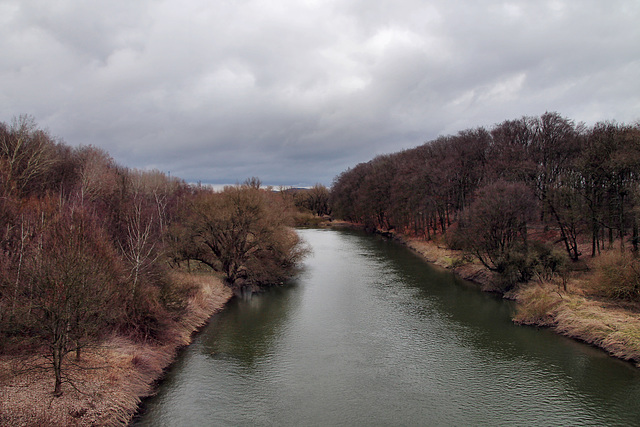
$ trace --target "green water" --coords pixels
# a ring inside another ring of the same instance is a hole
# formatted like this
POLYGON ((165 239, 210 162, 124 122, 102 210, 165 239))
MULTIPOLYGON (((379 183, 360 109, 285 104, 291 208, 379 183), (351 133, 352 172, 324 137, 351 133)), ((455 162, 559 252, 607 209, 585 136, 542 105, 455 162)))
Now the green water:
POLYGON ((296 281, 246 301, 235 300, 184 350, 160 387, 157 395, 143 403, 144 412, 135 424, 142 426, 401 426, 529 425, 533 426, 640 425, 640 369, 607 356, 604 352, 556 335, 548 330, 516 326, 510 320, 513 304, 481 292, 477 288, 427 264, 404 247, 384 239, 355 232, 331 230, 299 230, 313 250, 296 281))

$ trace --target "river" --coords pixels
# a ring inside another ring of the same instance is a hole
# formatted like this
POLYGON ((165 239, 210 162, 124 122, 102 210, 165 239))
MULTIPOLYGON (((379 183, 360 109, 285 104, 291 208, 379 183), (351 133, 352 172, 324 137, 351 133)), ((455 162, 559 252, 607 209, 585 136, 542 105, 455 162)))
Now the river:
POLYGON ((405 247, 380 237, 349 230, 298 230, 313 250, 295 281, 246 301, 234 299, 195 339, 192 345, 184 349, 160 386, 157 395, 143 402, 143 413, 134 424, 141 426, 398 426, 511 425, 562 426, 640 425, 640 370, 597 349, 557 335, 548 330, 514 325, 510 319, 514 304, 478 290, 476 286, 428 264, 405 247))

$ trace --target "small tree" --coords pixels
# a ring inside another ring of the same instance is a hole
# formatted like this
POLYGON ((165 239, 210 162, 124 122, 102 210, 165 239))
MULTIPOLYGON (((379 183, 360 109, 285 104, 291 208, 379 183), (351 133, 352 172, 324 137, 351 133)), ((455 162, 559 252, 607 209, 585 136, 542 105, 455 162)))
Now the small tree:
POLYGON ((55 377, 54 396, 61 396, 65 359, 70 352, 76 352, 76 357, 80 358, 80 351, 104 331, 105 326, 115 319, 119 299, 119 280, 115 254, 97 225, 86 215, 81 212, 67 209, 57 217, 52 219, 42 236, 40 252, 31 260, 29 281, 33 284, 30 309, 23 320, 31 331, 47 348, 46 357, 49 361, 55 377))
POLYGON ((457 232, 457 243, 469 252, 477 257, 484 266, 490 270, 498 273, 507 279, 507 287, 511 286, 515 280, 526 279, 526 260, 528 252, 527 231, 527 224, 531 219, 536 207, 534 196, 525 184, 508 182, 500 180, 487 185, 476 192, 474 201, 462 214, 457 232))
POLYGON ((118 177, 116 170, 116 165, 114 161, 108 153, 102 149, 91 146, 83 146, 75 149, 75 155, 79 164, 78 176, 80 195, 81 200, 93 202, 100 199, 106 199, 109 194, 117 187, 118 177))
POLYGON ((159 230, 160 221, 156 221, 158 215, 148 201, 141 194, 136 194, 131 197, 129 213, 125 214, 126 232, 120 244, 120 248, 125 260, 129 267, 130 298, 135 303, 138 298, 140 284, 145 276, 153 267, 159 256, 158 246, 160 241, 159 230))

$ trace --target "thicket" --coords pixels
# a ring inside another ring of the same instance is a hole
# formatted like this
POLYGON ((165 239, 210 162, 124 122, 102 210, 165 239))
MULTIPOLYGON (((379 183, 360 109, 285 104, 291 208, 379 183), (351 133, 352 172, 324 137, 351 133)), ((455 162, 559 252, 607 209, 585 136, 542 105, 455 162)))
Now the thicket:
POLYGON ((604 255, 598 261, 598 266, 593 283, 596 292, 606 297, 631 301, 640 301, 640 258, 631 255, 627 253, 612 252, 604 255))
POLYGON ((309 189, 295 189, 287 190, 292 196, 294 204, 299 210, 308 212, 316 216, 322 216, 329 215, 331 211, 329 204, 329 189, 321 184, 318 183, 309 189))
POLYGON ((97 345, 108 334, 124 334, 138 340, 162 342, 170 320, 181 314, 189 292, 188 287, 171 281, 169 272, 192 260, 193 266, 206 265, 223 274, 231 288, 250 283, 254 287, 279 283, 291 274, 296 263, 304 253, 296 236, 287 226, 291 207, 275 193, 261 189, 257 179, 249 180, 246 185, 217 193, 156 171, 138 171, 119 166, 104 150, 90 146, 71 148, 38 127, 32 117, 22 115, 9 124, 0 123, 0 354, 18 356, 43 355, 45 363, 29 364, 26 369, 51 369, 54 395, 61 395, 70 358, 81 359, 83 352, 97 345))
POLYGON ((184 210, 180 222, 173 229, 172 237, 175 243, 171 261, 178 265, 185 262, 196 261, 224 274, 227 283, 236 293, 252 292, 262 287, 284 282, 307 251, 295 232, 291 229, 294 207, 286 198, 272 192, 261 189, 259 183, 249 181, 241 186, 227 187, 221 192, 201 190, 190 200, 188 209, 184 210))
POLYGON ((640 126, 605 122, 588 127, 549 111, 539 117, 526 117, 502 122, 488 129, 481 127, 438 138, 415 148, 392 154, 379 156, 368 162, 359 164, 336 177, 331 190, 330 205, 335 216, 361 224, 370 229, 392 230, 429 239, 439 234, 454 248, 463 249, 476 257, 489 269, 497 273, 505 288, 536 275, 547 275, 563 271, 567 265, 555 248, 559 246, 568 260, 578 261, 586 249, 592 258, 615 245, 622 251, 630 249, 637 254, 640 207, 640 126))

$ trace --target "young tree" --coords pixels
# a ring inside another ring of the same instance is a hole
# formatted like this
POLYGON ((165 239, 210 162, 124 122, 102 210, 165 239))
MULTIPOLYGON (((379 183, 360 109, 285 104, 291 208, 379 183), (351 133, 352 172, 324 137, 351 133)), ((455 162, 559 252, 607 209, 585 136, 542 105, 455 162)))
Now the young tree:
POLYGON ((115 162, 107 152, 102 149, 92 146, 83 146, 76 149, 74 154, 78 160, 79 165, 80 197, 82 201, 93 202, 100 199, 104 199, 116 189, 118 179, 115 162))
POLYGON ((530 189, 523 184, 499 180, 487 185, 476 192, 474 202, 463 212, 457 232, 457 238, 460 245, 466 250, 477 257, 486 268, 502 275, 508 275, 513 280, 514 269, 518 269, 518 264, 528 253, 527 230, 527 225, 534 215, 535 200, 530 189))
POLYGON ((54 373, 54 396, 62 395, 62 384, 65 379, 65 356, 74 351, 79 358, 81 349, 93 342, 117 316, 120 297, 120 280, 116 257, 105 236, 94 221, 80 210, 67 208, 49 222, 41 238, 40 252, 30 260, 28 280, 33 284, 29 313, 24 313, 23 320, 29 329, 47 348, 46 356, 54 373))
POLYGON ((131 299, 136 302, 139 291, 140 283, 148 271, 152 269, 159 256, 159 247, 160 238, 158 234, 159 223, 157 219, 156 213, 143 196, 138 194, 132 197, 130 209, 125 218, 126 226, 126 232, 120 244, 121 251, 130 269, 129 279, 131 299))

